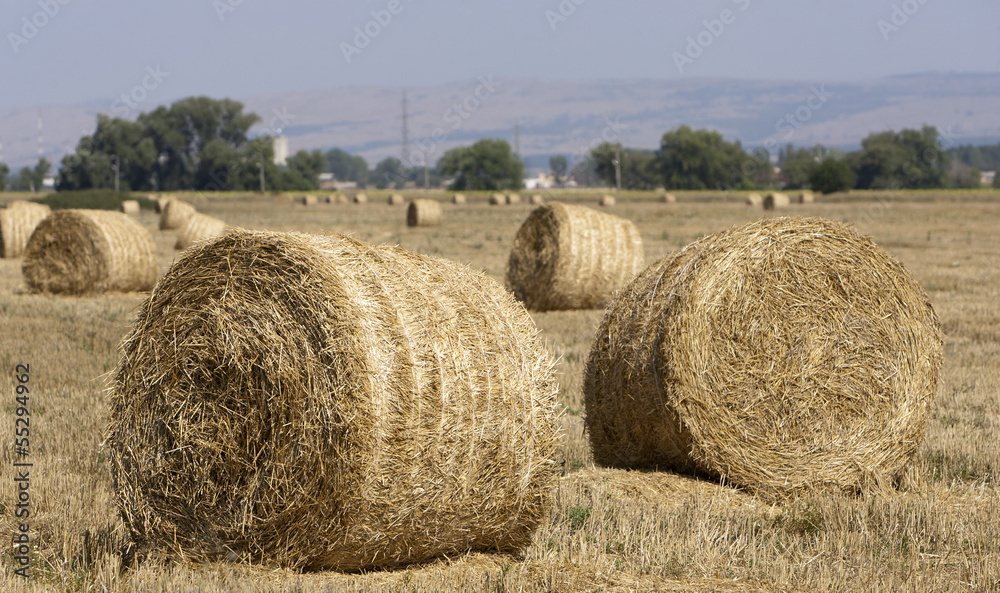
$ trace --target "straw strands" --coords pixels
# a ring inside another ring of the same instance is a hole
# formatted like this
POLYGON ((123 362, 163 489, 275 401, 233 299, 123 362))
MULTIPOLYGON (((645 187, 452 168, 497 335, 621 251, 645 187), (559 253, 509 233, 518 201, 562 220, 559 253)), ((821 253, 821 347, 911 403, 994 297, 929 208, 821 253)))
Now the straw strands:
POLYGON ((409 205, 407 211, 407 225, 411 227, 418 226, 435 226, 440 224, 442 217, 442 209, 441 205, 437 200, 429 199, 415 199, 409 205))
POLYGON ((181 228, 190 216, 196 212, 194 206, 180 200, 173 199, 164 204, 159 223, 160 230, 175 230, 181 228))
POLYGON ((556 471, 555 383, 551 359, 541 347, 531 318, 495 280, 460 265, 391 247, 375 247, 342 235, 328 237, 238 230, 187 251, 170 269, 141 308, 123 351, 110 393, 108 445, 113 483, 124 522, 140 550, 156 550, 193 559, 237 559, 291 568, 353 570, 418 562, 437 555, 475 550, 516 551, 528 545, 550 499, 556 471))
POLYGON ((151 289, 157 276, 156 250, 151 236, 145 228, 129 216, 118 212, 95 210, 60 210, 50 215, 37 226, 27 245, 22 270, 27 285, 34 292, 73 294, 90 294, 111 291, 139 291, 151 289))
POLYGON ((606 312, 586 366, 584 386, 587 426, 596 463, 617 467, 670 469, 709 475, 763 494, 779 496, 794 490, 828 486, 850 490, 884 486, 899 476, 920 445, 931 401, 935 396, 942 357, 942 336, 938 320, 925 292, 900 264, 870 239, 841 224, 825 220, 782 217, 764 219, 705 238, 653 264, 621 292, 606 312))
POLYGON ((538 311, 595 308, 604 307, 614 294, 644 267, 642 242, 637 228, 629 220, 581 206, 552 202, 534 209, 517 233, 506 269, 506 285, 527 308, 538 311))
POLYGON ((14 258, 19 257, 24 253, 25 247, 35 227, 51 213, 49 206, 32 202, 20 201, 13 201, 4 209, 0 209, 0 258, 14 258))
POLYGON ((200 213, 196 212, 191 216, 180 230, 175 246, 176 250, 183 250, 198 242, 210 239, 223 234, 227 230, 227 225, 223 220, 200 213))

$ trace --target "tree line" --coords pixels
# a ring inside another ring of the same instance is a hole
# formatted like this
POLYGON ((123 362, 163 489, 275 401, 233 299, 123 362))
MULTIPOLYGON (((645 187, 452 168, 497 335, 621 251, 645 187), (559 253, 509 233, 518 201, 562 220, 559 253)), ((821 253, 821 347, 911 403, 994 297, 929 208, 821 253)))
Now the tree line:
MULTIPOLYGON (((204 191, 317 190, 321 173, 331 172, 338 181, 354 181, 361 187, 440 186, 446 179, 454 190, 497 190, 522 188, 525 166, 505 140, 487 139, 446 151, 434 166, 406 166, 399 158, 387 157, 370 169, 365 159, 338 148, 295 152, 282 167, 274 163, 274 145, 269 135, 249 138, 249 129, 262 120, 256 113, 245 113, 241 102, 193 96, 139 115, 135 121, 98 115, 94 133, 81 137, 74 152, 62 158, 56 179, 56 190, 111 188, 136 191, 204 191)), ((570 178, 580 185, 620 185, 625 189, 726 190, 730 189, 809 188, 823 192, 864 189, 979 187, 980 171, 1000 169, 1000 142, 995 146, 959 146, 945 150, 935 127, 873 133, 863 140, 860 151, 844 152, 823 147, 797 148, 789 144, 778 151, 776 168, 765 148, 745 150, 738 141, 727 141, 719 132, 682 126, 664 133, 658 150, 632 148, 606 142, 598 145, 570 169, 565 155, 550 158, 550 169, 558 184, 570 178)), ((14 175, 0 162, 0 189, 38 191, 53 165, 43 157, 34 167, 24 167, 14 175)))

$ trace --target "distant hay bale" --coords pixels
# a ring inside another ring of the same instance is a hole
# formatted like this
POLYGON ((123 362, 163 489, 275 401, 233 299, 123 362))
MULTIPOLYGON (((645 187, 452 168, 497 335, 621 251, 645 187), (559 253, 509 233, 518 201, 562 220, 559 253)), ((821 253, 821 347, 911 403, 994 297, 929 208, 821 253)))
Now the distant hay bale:
POLYGON ((749 193, 745 201, 745 205, 752 207, 763 207, 763 197, 758 193, 749 193))
POLYGON ((456 205, 467 204, 467 198, 465 194, 459 193, 455 193, 451 199, 451 203, 456 205))
POLYGON ((353 202, 357 204, 362 204, 367 203, 368 199, 367 195, 364 192, 355 194, 353 198, 353 202))
POLYGON ((844 225, 822 219, 781 217, 761 220, 702 239, 650 266, 618 295, 605 314, 585 370, 586 425, 597 464, 620 467, 671 469, 708 475, 765 495, 781 495, 795 490, 829 486, 851 490, 889 484, 919 449, 942 358, 942 336, 938 320, 925 292, 899 263, 872 241, 844 225))
POLYGON ((529 199, 529 205, 541 205, 545 203, 544 195, 539 194, 532 194, 529 199))
POLYGON ((150 198, 154 200, 154 205, 155 213, 162 214, 164 208, 167 202, 171 200, 176 199, 171 195, 166 195, 155 197, 151 195, 150 198))
POLYGON ((132 215, 138 215, 141 210, 138 200, 123 200, 120 206, 120 211, 125 214, 132 215))
POLYGON ((503 205, 507 203, 506 196, 503 194, 495 193, 490 196, 489 201, 489 205, 503 205))
POLYGON ((660 195, 660 202, 665 203, 671 204, 676 203, 676 196, 671 193, 664 193, 660 195))
POLYGON ((435 226, 440 224, 442 217, 442 210, 441 205, 437 200, 429 199, 417 199, 410 202, 407 211, 407 225, 411 227, 418 226, 435 226))
POLYGON ((311 194, 301 195, 298 201, 304 206, 314 206, 318 204, 318 200, 316 196, 311 194))
POLYGON ((401 205, 405 203, 405 199, 403 195, 396 193, 394 193, 389 196, 387 200, 387 204, 391 206, 401 205))
POLYGON ((324 198, 325 203, 330 204, 344 204, 349 203, 348 199, 345 195, 341 193, 336 194, 328 195, 324 198))
POLYGON ((24 201, 13 201, 4 209, 0 209, 0 258, 16 258, 22 255, 30 237, 36 226, 50 214, 50 209, 47 205, 24 201))
POLYGON ((28 287, 34 292, 82 295, 115 291, 141 291, 151 289, 157 276, 157 262, 155 245, 148 231, 134 219, 120 212, 97 210, 73 210, 56 211, 40 223, 31 237, 26 248, 22 271, 28 287))
POLYGON ((294 201, 291 195, 285 194, 280 194, 273 197, 273 202, 275 206, 284 207, 292 205, 294 201))
POLYGON ((762 205, 765 210, 784 208, 790 206, 790 200, 788 195, 780 192, 770 192, 763 198, 762 205))
POLYGON ((603 207, 611 207, 615 206, 616 202, 616 198, 613 196, 607 194, 602 196, 599 200, 599 205, 603 207))
POLYGON ((194 214, 196 210, 193 206, 180 200, 174 199, 165 204, 162 211, 159 223, 160 230, 175 230, 181 228, 190 216, 194 214))
POLYGON ((521 196, 516 193, 511 193, 506 196, 506 203, 510 205, 517 204, 521 204, 521 196))
POLYGON ((797 194, 796 199, 797 203, 800 204, 814 203, 815 200, 813 192, 808 190, 806 191, 802 191, 797 194))
POLYGON ((227 225, 223 220, 200 213, 194 213, 180 230, 175 246, 175 250, 184 250, 198 242, 214 238, 221 235, 225 232, 227 225))
POLYGON ((495 280, 457 264, 391 247, 375 247, 348 237, 237 231, 184 252, 140 308, 135 325, 126 339, 109 397, 108 447, 113 485, 123 522, 140 550, 156 550, 193 559, 234 559, 299 569, 356 570, 405 564, 469 550, 516 551, 528 545, 548 506, 555 480, 558 436, 554 400, 557 387, 550 360, 527 313, 495 280))
POLYGON ((638 230, 631 221, 581 206, 552 202, 533 210, 516 235, 506 268, 506 283, 515 296, 529 309, 538 311, 601 308, 609 302, 613 294, 643 269, 644 261, 642 242, 638 230))

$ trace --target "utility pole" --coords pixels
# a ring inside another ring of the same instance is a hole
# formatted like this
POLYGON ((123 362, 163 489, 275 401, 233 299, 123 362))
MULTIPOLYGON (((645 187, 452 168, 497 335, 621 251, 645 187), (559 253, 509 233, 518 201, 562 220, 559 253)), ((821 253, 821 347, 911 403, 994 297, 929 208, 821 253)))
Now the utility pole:
POLYGON ((426 148, 422 149, 424 164, 424 183, 423 185, 425 190, 429 189, 429 152, 426 148))
POLYGON ((616 196, 620 195, 621 189, 621 144, 616 145, 616 157, 613 163, 615 167, 616 179, 616 196))
POLYGON ((262 150, 259 162, 260 187, 260 193, 265 193, 265 184, 264 163, 264 159, 263 152, 262 150))
POLYGON ((519 123, 515 123, 515 146, 514 151, 516 155, 520 158, 520 128, 519 123))
POLYGON ((409 166, 410 162, 409 158, 410 154, 408 139, 408 124, 407 101, 406 93, 404 90, 402 98, 402 140, 401 155, 404 166, 409 166))
POLYGON ((114 172, 114 183, 115 193, 119 192, 120 184, 119 186, 120 170, 120 161, 119 156, 116 154, 112 156, 112 168, 114 172))

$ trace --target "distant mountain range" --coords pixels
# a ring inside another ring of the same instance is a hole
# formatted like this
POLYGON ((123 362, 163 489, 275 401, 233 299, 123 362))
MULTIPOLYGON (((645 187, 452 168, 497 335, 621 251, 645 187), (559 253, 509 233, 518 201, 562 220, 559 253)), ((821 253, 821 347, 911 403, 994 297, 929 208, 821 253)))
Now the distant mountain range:
MULTIPOLYGON (((410 88, 380 86, 344 87, 237 98, 264 120, 252 132, 287 134, 291 150, 338 147, 366 158, 372 166, 384 157, 401 155, 402 99, 405 89, 411 163, 420 163, 425 152, 433 163, 448 148, 468 144, 487 136, 519 143, 521 154, 530 162, 552 154, 581 155, 602 139, 622 142, 625 146, 655 148, 664 132, 681 125, 718 130, 729 139, 739 139, 744 147, 822 144, 852 150, 870 132, 933 124, 943 133, 945 146, 1000 142, 1000 73, 940 73, 932 72, 857 82, 794 82, 721 79, 658 80, 551 80, 507 79, 491 76, 444 85, 410 88)), ((116 114, 111 100, 86 104, 0 109, 1 159, 15 169, 38 160, 38 118, 43 117, 42 152, 55 163, 74 148, 80 136, 92 132, 97 112, 116 114)))

